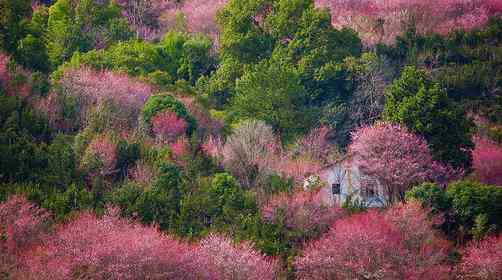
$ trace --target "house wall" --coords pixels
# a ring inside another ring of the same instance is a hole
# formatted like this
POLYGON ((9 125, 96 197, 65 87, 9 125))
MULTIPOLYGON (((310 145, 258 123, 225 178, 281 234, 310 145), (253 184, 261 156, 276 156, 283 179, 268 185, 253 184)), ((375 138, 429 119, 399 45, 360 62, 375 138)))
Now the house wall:
POLYGON ((325 169, 319 174, 321 180, 327 184, 320 191, 323 202, 329 205, 335 205, 342 206, 349 198, 353 201, 360 201, 368 207, 381 207, 385 205, 386 201, 384 193, 379 183, 375 180, 373 180, 375 185, 375 195, 370 197, 369 197, 361 192, 361 180, 370 180, 372 179, 362 175, 358 167, 354 164, 348 164, 340 163, 325 169), (335 196, 332 192, 332 184, 340 184, 340 194, 335 196))

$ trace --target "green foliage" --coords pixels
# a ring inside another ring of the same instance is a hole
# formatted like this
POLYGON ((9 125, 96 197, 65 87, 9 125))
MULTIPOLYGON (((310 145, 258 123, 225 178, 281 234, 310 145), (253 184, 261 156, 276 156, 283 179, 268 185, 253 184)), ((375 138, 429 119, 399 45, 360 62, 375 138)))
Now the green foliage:
POLYGON ((129 183, 116 190, 109 195, 108 200, 120 207, 123 215, 131 217, 136 215, 142 222, 147 224, 154 223, 158 224, 161 229, 175 229, 176 222, 180 209, 180 201, 184 191, 184 184, 179 169, 175 166, 169 163, 161 163, 159 167, 159 175, 154 182, 151 187, 145 189, 138 185, 133 183, 129 183))
POLYGON ((31 14, 31 0, 0 0, 0 48, 12 54, 17 48, 18 41, 26 34, 26 29, 27 19, 31 14))
POLYGON ((451 237, 457 237, 459 242, 463 242, 465 237, 471 236, 475 238, 479 239, 488 234, 502 230, 502 189, 496 186, 484 185, 480 183, 468 181, 460 181, 450 185, 446 190, 430 183, 426 183, 416 187, 407 193, 407 199, 415 199, 421 202, 425 207, 431 207, 434 214, 441 214, 445 217, 442 227, 451 237))
POLYGON ((471 153, 473 146, 471 139, 473 124, 465 115, 463 110, 452 102, 438 84, 431 81, 425 72, 412 67, 406 67, 403 71, 400 78, 394 81, 386 93, 387 100, 384 110, 384 120, 403 124, 416 133, 423 136, 428 142, 434 158, 457 167, 469 169, 471 164, 471 153))
POLYGON ((47 159, 46 145, 42 142, 49 139, 50 130, 46 121, 38 117, 24 101, 14 96, 8 96, 0 93, 0 155, 0 182, 25 182, 39 179, 43 176, 48 163, 47 159))
POLYGON ((125 21, 121 16, 120 9, 113 1, 105 1, 83 0, 74 3, 69 0, 57 0, 49 9, 46 37, 46 43, 50 64, 54 69, 72 56, 75 51, 85 52, 92 49, 109 45, 114 42, 126 40, 133 35, 125 21))
MULTIPOLYGON (((144 77, 153 81, 161 86, 167 86, 177 80, 187 80, 193 85, 201 75, 207 75, 214 67, 215 59, 211 53, 212 46, 212 42, 207 38, 199 36, 190 36, 184 33, 178 32, 168 32, 159 43, 152 43, 135 40, 121 42, 111 45, 108 49, 92 50, 82 54, 78 52, 74 54, 67 66, 77 67, 83 64, 90 66, 96 69, 104 69, 120 71, 127 73, 130 75, 144 77)), ((59 68, 58 73, 63 70, 59 68)))
POLYGON ((78 187, 73 183, 67 190, 62 192, 58 191, 51 193, 46 199, 41 202, 41 206, 51 211, 57 218, 61 219, 63 218, 72 212, 82 210, 88 209, 92 209, 96 207, 98 202, 96 198, 92 192, 90 192, 84 188, 78 187))
POLYGON ((73 146, 73 137, 59 133, 54 139, 47 149, 48 164, 46 173, 44 177, 44 183, 55 187, 58 189, 63 190, 74 182, 79 181, 79 173, 76 164, 76 158, 73 146))
POLYGON ((44 35, 47 28, 48 14, 48 10, 45 6, 41 6, 34 11, 30 21, 27 25, 27 35, 19 40, 15 56, 16 61, 26 68, 31 69, 45 73, 48 72, 49 68, 48 53, 45 44, 44 35))
POLYGON ((251 71, 244 74, 240 79, 236 81, 235 95, 233 98, 231 106, 232 116, 236 121, 246 119, 255 119, 262 120, 269 124, 284 137, 287 138, 305 132, 313 125, 315 121, 312 110, 305 107, 307 93, 305 89, 301 84, 298 73, 293 68, 286 65, 279 65, 271 63, 260 63, 251 71))

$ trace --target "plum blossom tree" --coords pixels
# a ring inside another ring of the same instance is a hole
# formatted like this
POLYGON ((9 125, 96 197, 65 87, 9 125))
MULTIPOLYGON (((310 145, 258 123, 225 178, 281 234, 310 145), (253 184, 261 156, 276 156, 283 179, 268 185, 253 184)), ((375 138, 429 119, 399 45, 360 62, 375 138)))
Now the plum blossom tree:
POLYGON ((206 259, 194 246, 183 243, 169 236, 162 234, 156 227, 147 227, 119 218, 117 209, 109 208, 106 213, 101 219, 90 213, 82 213, 70 221, 59 226, 54 233, 44 244, 41 250, 30 262, 30 269, 38 275, 40 279, 71 279, 75 277, 81 279, 219 279, 206 259))
POLYGON ((227 0, 185 0, 181 9, 185 17, 187 28, 189 32, 198 33, 203 33, 208 35, 216 41, 218 38, 219 31, 218 26, 216 22, 216 15, 219 9, 220 9, 226 4, 227 0))
POLYGON ((404 195, 407 190, 413 186, 428 181, 435 181, 440 183, 444 183, 458 175, 458 172, 433 160, 426 142, 423 138, 417 136, 407 130, 407 129, 396 124, 382 123, 378 123, 372 126, 366 126, 359 129, 352 134, 352 142, 349 147, 349 152, 353 161, 360 169, 362 173, 371 177, 371 180, 363 180, 362 185, 363 188, 371 188, 374 178, 381 184, 390 202, 396 202, 404 199, 404 195))
POLYGON ((502 276, 502 235, 495 237, 489 237, 481 241, 474 241, 470 244, 466 248, 459 268, 461 279, 478 280, 491 280, 500 279, 502 276))
POLYGON ((432 222, 427 220, 427 215, 417 203, 408 206, 400 205, 386 213, 383 213, 373 210, 336 221, 329 232, 319 240, 314 241, 307 246, 301 256, 296 259, 295 266, 298 279, 433 279, 449 279, 449 268, 446 262, 448 245, 446 241, 436 236, 432 228, 432 222))
POLYGON ((182 118, 178 117, 176 113, 169 111, 163 111, 153 116, 151 120, 153 133, 157 139, 161 142, 172 142, 178 137, 182 135, 186 132, 188 126, 186 121, 182 118))
POLYGON ((257 252, 249 242, 243 242, 235 246, 230 239, 218 235, 212 234, 201 241, 200 245, 201 255, 208 259, 209 264, 219 273, 219 279, 226 280, 242 280, 246 279, 255 280, 259 280, 276 279, 279 267, 277 260, 269 258, 257 252))
POLYGON ((498 185, 502 186, 502 146, 498 145, 492 141, 479 137, 475 137, 475 148, 473 151, 473 168, 478 180, 486 184, 498 185))
POLYGON ((15 195, 17 196, 12 196, 6 201, 0 204, 0 236, 3 236, 0 240, 0 246, 2 252, 14 253, 19 252, 40 238, 42 233, 47 227, 50 217, 49 213, 30 202, 24 197, 15 195))
POLYGON ((28 202, 26 198, 21 196, 11 196, 8 200, 0 204, 0 275, 9 279, 27 279, 27 275, 25 274, 24 255, 42 238, 46 231, 50 222, 49 213, 28 202))
POLYGON ((496 0, 489 1, 479 0, 443 0, 439 1, 425 0, 392 0, 388 1, 370 0, 316 0, 317 6, 328 8, 332 14, 332 24, 338 27, 350 27, 359 32, 364 41, 368 44, 372 44, 380 42, 387 43, 393 43, 396 36, 400 35, 408 26, 413 25, 420 34, 433 33, 445 34, 455 30, 462 29, 469 30, 481 26, 487 22, 490 16, 500 15, 502 11, 500 2, 496 0))
POLYGON ((176 1, 162 0, 118 0, 117 4, 122 7, 122 13, 136 32, 136 37, 145 40, 152 40, 158 38, 159 34, 162 30, 160 24, 159 19, 163 11, 176 7, 176 1))
POLYGON ((124 74, 115 73, 110 71, 96 71, 86 67, 78 69, 70 68, 65 71, 59 81, 59 84, 63 97, 76 100, 77 118, 76 122, 83 126, 90 120, 90 116, 95 112, 111 111, 110 121, 112 126, 121 129, 127 129, 134 128, 137 124, 139 115, 144 104, 153 91, 153 87, 148 84, 131 78, 124 74))
POLYGON ((262 218, 266 221, 270 223, 283 226, 293 233, 292 240, 296 242, 302 242, 308 239, 314 238, 327 231, 332 223, 343 216, 344 212, 341 208, 328 206, 323 203, 317 192, 305 191, 298 191, 290 195, 283 193, 275 196, 266 204, 261 209, 262 218))

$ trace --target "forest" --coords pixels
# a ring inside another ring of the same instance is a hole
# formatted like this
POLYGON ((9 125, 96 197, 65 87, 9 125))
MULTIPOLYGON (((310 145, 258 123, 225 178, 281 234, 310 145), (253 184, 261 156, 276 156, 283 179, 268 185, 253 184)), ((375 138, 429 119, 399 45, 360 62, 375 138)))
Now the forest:
POLYGON ((266 280, 270 279, 333 280, 497 280, 502 279, 502 0, 0 0, 0 279, 52 280, 85 279, 179 279, 266 280), (320 174, 335 167, 349 169, 355 166, 362 175, 358 193, 349 193, 343 203, 326 203, 325 191, 334 188, 320 174), (376 208, 363 199, 378 190, 386 200, 376 208))

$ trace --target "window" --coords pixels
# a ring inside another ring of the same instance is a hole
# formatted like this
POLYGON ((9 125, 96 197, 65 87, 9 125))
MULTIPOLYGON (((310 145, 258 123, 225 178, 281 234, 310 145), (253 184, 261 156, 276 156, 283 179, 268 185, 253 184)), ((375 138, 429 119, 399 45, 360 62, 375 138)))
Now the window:
POLYGON ((334 195, 338 195, 340 194, 340 190, 341 186, 340 183, 333 183, 331 187, 332 187, 332 192, 334 195))

